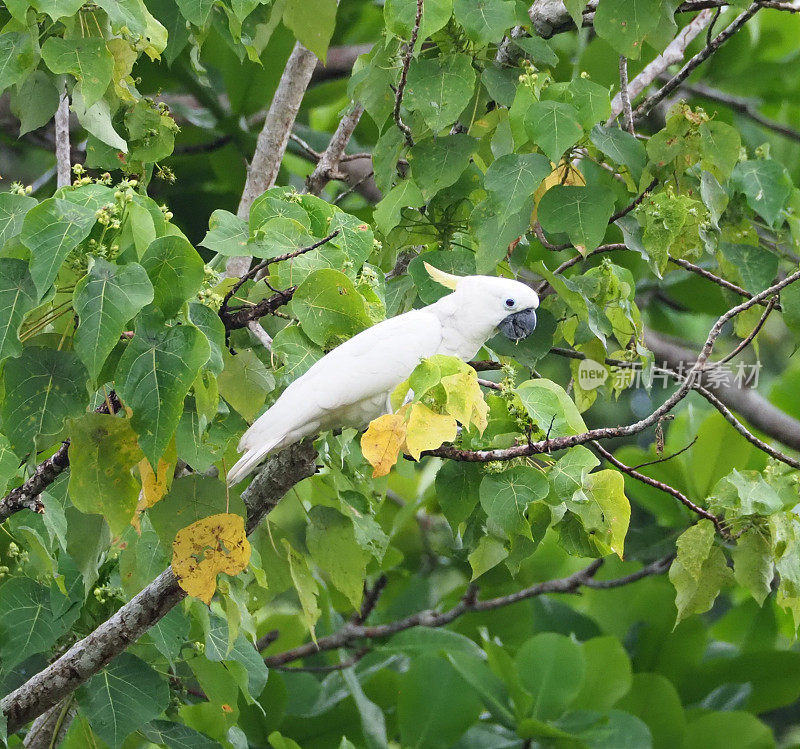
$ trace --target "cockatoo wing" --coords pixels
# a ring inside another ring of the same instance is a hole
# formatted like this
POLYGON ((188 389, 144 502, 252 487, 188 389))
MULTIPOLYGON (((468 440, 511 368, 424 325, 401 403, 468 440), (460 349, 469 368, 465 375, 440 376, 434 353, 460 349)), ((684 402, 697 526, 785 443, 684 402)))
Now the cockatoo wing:
POLYGON ((442 327, 438 316, 424 310, 412 311, 382 322, 358 334, 329 353, 310 368, 305 374, 289 385, 272 407, 254 422, 241 439, 238 448, 243 455, 228 473, 228 483, 233 484, 245 477, 267 454, 321 430, 338 426, 359 426, 365 414, 373 412, 398 384, 407 378, 421 360, 438 352, 442 339, 442 327))

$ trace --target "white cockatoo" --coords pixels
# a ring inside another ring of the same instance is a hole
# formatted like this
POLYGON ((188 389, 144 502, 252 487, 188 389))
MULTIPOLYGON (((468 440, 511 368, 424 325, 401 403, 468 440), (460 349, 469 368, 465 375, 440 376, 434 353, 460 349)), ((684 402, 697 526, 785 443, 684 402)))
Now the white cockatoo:
POLYGON ((488 276, 454 276, 424 263, 433 280, 454 291, 434 303, 381 322, 361 332, 327 354, 287 387, 272 407, 256 420, 241 438, 238 449, 243 455, 228 473, 227 481, 230 486, 246 477, 267 455, 309 436, 328 429, 366 426, 370 421, 391 410, 390 395, 397 386, 406 379, 423 359, 439 354, 471 360, 497 329, 513 341, 531 335, 536 325, 536 315, 539 299, 535 291, 518 281, 488 276))

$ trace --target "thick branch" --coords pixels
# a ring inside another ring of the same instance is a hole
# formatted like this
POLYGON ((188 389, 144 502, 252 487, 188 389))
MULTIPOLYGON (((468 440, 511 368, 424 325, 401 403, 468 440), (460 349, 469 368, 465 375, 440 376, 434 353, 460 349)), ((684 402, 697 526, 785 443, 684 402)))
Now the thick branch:
MULTIPOLYGON (((285 152, 287 143, 304 95, 317 62, 316 56, 297 41, 287 62, 257 141, 255 152, 248 169, 247 178, 237 211, 239 218, 248 218, 251 205, 257 197, 274 184, 285 152)), ((227 267, 230 276, 242 276, 249 266, 250 258, 237 257, 229 259, 227 267)))
MULTIPOLYGON (((28 722, 42 714, 98 672, 170 611, 185 596, 170 566, 149 585, 89 635, 78 642, 52 664, 34 676, 2 700, 0 706, 8 721, 8 733, 15 732, 28 722)), ((261 520, 296 483, 314 474, 316 453, 310 443, 298 443, 270 457, 243 497, 248 507, 247 529, 250 533, 261 520)))
POLYGON ((337 170, 347 145, 357 125, 364 110, 360 103, 355 103, 350 112, 343 117, 331 139, 327 148, 321 155, 316 167, 306 181, 306 185, 308 192, 314 195, 319 195, 329 180, 339 178, 337 170))
POLYGON ((69 97, 66 91, 62 91, 59 98, 59 103, 54 117, 55 125, 55 149, 57 172, 57 187, 61 188, 71 184, 71 164, 69 119, 70 115, 69 108, 69 97))
POLYGON ((489 611, 505 607, 521 601, 551 593, 575 593, 583 587, 596 588, 611 588, 629 584, 648 576, 661 574, 668 569, 672 556, 657 561, 630 575, 610 580, 598 581, 593 578, 602 564, 602 560, 596 560, 583 569, 564 578, 542 582, 508 595, 485 600, 478 600, 475 589, 469 588, 460 602, 445 612, 428 609, 390 623, 365 627, 350 621, 334 634, 318 638, 316 643, 312 642, 265 658, 265 663, 272 668, 325 651, 351 646, 363 640, 382 639, 415 627, 441 627, 449 624, 464 614, 489 611))

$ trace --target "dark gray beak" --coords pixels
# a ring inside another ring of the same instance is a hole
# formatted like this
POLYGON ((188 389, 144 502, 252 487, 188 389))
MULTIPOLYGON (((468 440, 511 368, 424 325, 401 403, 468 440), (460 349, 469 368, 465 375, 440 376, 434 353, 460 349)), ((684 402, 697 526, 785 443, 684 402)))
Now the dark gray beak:
POLYGON ((507 338, 515 341, 525 338, 531 334, 536 327, 537 319, 534 309, 530 308, 512 314, 508 316, 499 323, 498 328, 507 338))

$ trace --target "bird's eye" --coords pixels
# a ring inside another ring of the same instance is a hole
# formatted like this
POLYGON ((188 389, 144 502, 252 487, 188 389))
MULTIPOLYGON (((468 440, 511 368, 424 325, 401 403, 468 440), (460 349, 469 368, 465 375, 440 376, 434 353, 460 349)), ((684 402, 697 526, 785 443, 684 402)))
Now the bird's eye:
POLYGON ((510 298, 509 298, 505 300, 505 306, 509 308, 513 308, 515 305, 515 300, 510 298))

